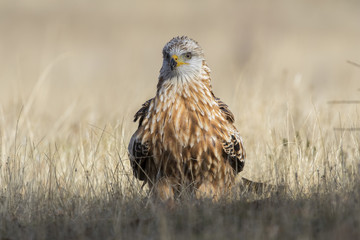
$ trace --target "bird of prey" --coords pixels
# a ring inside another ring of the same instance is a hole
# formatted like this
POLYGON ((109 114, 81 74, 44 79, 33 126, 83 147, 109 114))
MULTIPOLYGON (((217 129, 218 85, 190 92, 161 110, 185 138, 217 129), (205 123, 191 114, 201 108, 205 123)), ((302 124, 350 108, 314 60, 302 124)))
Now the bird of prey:
POLYGON ((131 164, 135 177, 147 184, 161 200, 168 200, 177 198, 184 189, 190 190, 198 198, 209 198, 216 200, 228 193, 235 181, 236 174, 242 171, 246 155, 241 137, 234 125, 234 116, 226 104, 214 95, 210 81, 210 70, 205 60, 203 51, 197 42, 190 38, 183 36, 171 39, 163 48, 163 62, 158 81, 156 95, 144 103, 134 117, 134 122, 139 121, 138 128, 131 138, 128 149, 131 164))

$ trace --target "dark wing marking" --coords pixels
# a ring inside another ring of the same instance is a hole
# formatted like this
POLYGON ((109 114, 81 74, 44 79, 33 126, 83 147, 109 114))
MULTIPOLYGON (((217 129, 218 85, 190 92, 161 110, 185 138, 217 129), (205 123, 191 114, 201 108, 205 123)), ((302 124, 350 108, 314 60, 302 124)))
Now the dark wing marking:
POLYGON ((147 141, 144 145, 139 141, 136 138, 133 143, 132 149, 129 149, 131 152, 132 157, 130 157, 130 160, 133 171, 134 176, 138 178, 140 180, 145 180, 147 179, 146 168, 147 164, 151 161, 151 157, 149 144, 147 141))
POLYGON ((231 166, 235 171, 237 173, 241 172, 243 169, 245 163, 245 159, 246 155, 241 139, 237 136, 233 135, 231 137, 231 141, 229 142, 224 141, 223 144, 223 157, 229 162, 231 166))
MULTIPOLYGON (((130 141, 128 149, 130 161, 133 171, 134 176, 141 180, 147 180, 146 169, 148 165, 152 159, 151 155, 151 151, 148 141, 143 144, 141 138, 138 138, 138 134, 136 132, 132 137, 130 141)), ((139 129, 141 125, 149 110, 150 104, 153 99, 148 99, 142 106, 134 116, 134 123, 139 119, 139 129)))
POLYGON ((147 100, 138 111, 134 116, 134 122, 136 122, 139 118, 139 128, 142 124, 143 120, 146 116, 149 109, 150 104, 153 99, 154 98, 147 100))
POLYGON ((225 116, 225 117, 230 123, 234 123, 235 119, 234 120, 234 116, 233 114, 225 103, 218 98, 214 96, 215 100, 218 104, 220 108, 220 109, 225 116))

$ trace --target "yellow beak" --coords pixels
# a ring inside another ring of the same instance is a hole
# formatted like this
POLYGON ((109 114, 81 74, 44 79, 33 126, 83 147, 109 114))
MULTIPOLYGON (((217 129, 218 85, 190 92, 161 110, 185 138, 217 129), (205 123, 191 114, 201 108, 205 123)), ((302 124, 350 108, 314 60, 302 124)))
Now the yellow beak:
POLYGON ((175 69, 174 68, 184 64, 189 64, 181 61, 180 61, 178 56, 176 55, 172 55, 170 62, 171 69, 175 69))

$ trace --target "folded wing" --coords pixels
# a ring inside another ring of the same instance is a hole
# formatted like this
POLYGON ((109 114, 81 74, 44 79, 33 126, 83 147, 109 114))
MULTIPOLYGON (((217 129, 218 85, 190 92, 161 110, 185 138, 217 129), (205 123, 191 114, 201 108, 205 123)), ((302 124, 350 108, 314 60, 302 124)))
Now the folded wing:
POLYGON ((215 100, 218 104, 223 115, 228 121, 231 125, 233 129, 233 133, 230 137, 230 141, 223 141, 223 156, 225 160, 229 161, 230 165, 234 169, 236 173, 238 173, 242 171, 245 163, 245 159, 246 155, 242 140, 237 130, 233 125, 234 121, 234 116, 233 114, 225 103, 218 98, 214 96, 215 100))
MULTIPOLYGON (((152 153, 149 142, 142 143, 141 134, 139 134, 139 129, 134 134, 131 139, 129 144, 128 151, 130 161, 134 176, 140 180, 147 180, 148 177, 146 173, 146 169, 149 163, 152 162, 152 153)), ((138 128, 141 128, 142 123, 148 112, 150 104, 153 99, 150 99, 144 103, 138 112, 134 115, 134 123, 139 119, 139 124, 138 128)))

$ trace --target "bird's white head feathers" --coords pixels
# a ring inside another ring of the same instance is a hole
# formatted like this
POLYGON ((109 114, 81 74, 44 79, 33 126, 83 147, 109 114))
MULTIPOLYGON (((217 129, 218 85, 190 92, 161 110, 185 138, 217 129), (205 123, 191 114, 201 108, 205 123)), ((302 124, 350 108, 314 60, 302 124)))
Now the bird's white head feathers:
POLYGON ((187 82, 193 80, 198 79, 201 74, 202 69, 204 60, 204 55, 202 49, 197 42, 190 38, 186 36, 176 37, 172 39, 164 46, 163 51, 163 63, 162 67, 160 71, 160 79, 164 81, 175 78, 176 80, 180 80, 183 82, 187 82))

